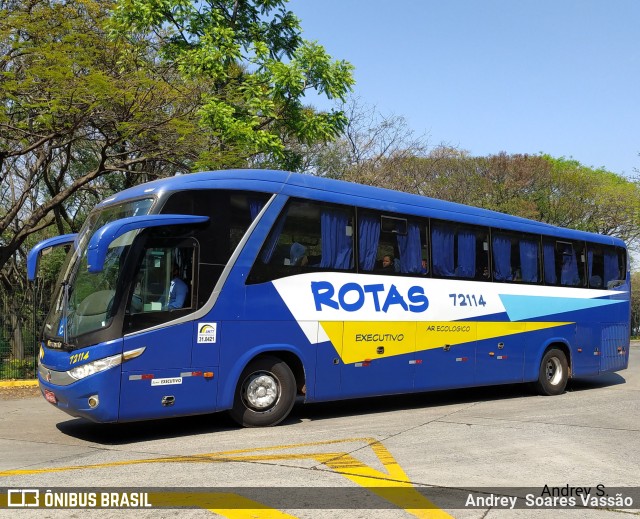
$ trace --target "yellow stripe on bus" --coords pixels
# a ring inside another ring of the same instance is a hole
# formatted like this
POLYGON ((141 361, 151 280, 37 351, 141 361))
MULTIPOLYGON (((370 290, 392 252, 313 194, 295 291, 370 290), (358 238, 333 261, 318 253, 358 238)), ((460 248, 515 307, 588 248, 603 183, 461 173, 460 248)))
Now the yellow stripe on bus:
POLYGON ((366 321, 346 322, 320 322, 321 326, 345 364, 383 358, 440 348, 446 345, 454 346, 481 340, 497 338, 573 324, 569 322, 471 322, 467 321, 435 322, 378 322, 366 321))

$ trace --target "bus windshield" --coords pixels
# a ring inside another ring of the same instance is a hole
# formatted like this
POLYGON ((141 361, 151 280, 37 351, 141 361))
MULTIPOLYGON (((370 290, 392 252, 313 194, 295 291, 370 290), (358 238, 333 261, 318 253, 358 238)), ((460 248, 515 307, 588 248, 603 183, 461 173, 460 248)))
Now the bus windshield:
POLYGON ((67 342, 81 335, 107 327, 110 323, 115 309, 113 303, 120 277, 120 270, 137 230, 126 234, 111 242, 102 272, 90 273, 87 268, 87 248, 91 237, 96 230, 108 223, 123 218, 148 214, 154 202, 154 198, 146 198, 100 209, 90 214, 79 234, 74 247, 69 253, 59 277, 52 307, 45 321, 44 332, 45 338, 57 342, 67 342))

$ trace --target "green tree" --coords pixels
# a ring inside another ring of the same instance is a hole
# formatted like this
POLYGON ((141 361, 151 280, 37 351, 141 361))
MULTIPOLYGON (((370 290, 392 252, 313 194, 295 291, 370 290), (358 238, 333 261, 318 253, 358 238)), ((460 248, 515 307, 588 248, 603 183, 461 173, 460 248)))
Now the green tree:
POLYGON ((541 220, 558 225, 567 226, 583 230, 616 236, 625 240, 633 247, 637 247, 640 236, 640 183, 600 168, 594 169, 583 165, 577 161, 563 158, 555 158, 544 156, 551 166, 551 180, 539 200, 541 220))
POLYGON ((190 169, 197 157, 195 150, 202 144, 196 113, 204 85, 182 79, 169 69, 158 66, 157 54, 149 41, 124 42, 111 39, 106 26, 113 3, 99 0, 0 0, 0 289, 9 295, 8 315, 14 335, 13 352, 16 359, 22 356, 21 328, 25 292, 25 251, 38 237, 78 230, 89 206, 109 192, 114 184, 123 187, 148 179, 190 169))
POLYGON ((195 158, 192 145, 198 134, 194 113, 197 107, 192 100, 199 87, 177 79, 156 66, 151 46, 141 43, 134 45, 111 41, 104 27, 108 17, 110 3, 94 0, 32 0, 0 3, 0 171, 0 271, 5 273, 7 263, 30 235, 55 223, 59 232, 77 229, 81 221, 77 214, 85 205, 82 198, 100 196, 102 184, 95 179, 117 173, 126 181, 140 175, 144 179, 189 168, 195 158))
POLYGON ((116 8, 114 27, 121 36, 152 41, 158 46, 164 63, 181 74, 184 78, 206 80, 211 87, 202 97, 202 105, 199 112, 201 126, 209 133, 209 147, 200 154, 197 166, 201 168, 255 165, 298 169, 303 161, 295 145, 329 141, 335 138, 347 123, 342 111, 319 112, 305 105, 305 94, 311 91, 333 99, 343 99, 353 84, 352 66, 344 61, 333 61, 319 43, 303 41, 299 21, 286 7, 287 0, 120 0, 116 8))
MULTIPOLYGON (((0 289, 10 295, 12 328, 18 338, 25 286, 24 271, 26 249, 46 236, 77 230, 94 203, 114 192, 147 180, 206 167, 269 165, 291 167, 300 162, 299 146, 332 139, 347 121, 341 112, 318 113, 302 103, 309 89, 340 100, 352 86, 351 64, 332 61, 321 46, 301 40, 298 20, 277 0, 221 2, 98 0, 0 0, 0 289)), ((21 357, 22 346, 14 340, 14 356, 21 357)))

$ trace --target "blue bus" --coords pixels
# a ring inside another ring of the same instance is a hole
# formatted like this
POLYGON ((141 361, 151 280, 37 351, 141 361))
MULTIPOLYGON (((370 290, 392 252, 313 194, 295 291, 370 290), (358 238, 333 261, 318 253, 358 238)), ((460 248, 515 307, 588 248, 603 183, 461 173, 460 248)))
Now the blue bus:
POLYGON ((569 378, 626 369, 629 361, 630 291, 629 261, 625 244, 617 238, 572 230, 478 208, 362 185, 281 171, 235 170, 196 173, 155 181, 123 191, 97 205, 78 234, 60 236, 41 242, 29 252, 28 278, 35 279, 40 255, 56 245, 70 247, 43 328, 37 375, 43 396, 56 407, 74 416, 98 422, 120 422, 226 411, 243 426, 272 426, 286 418, 298 396, 310 402, 509 383, 532 383, 542 395, 562 394, 569 378))

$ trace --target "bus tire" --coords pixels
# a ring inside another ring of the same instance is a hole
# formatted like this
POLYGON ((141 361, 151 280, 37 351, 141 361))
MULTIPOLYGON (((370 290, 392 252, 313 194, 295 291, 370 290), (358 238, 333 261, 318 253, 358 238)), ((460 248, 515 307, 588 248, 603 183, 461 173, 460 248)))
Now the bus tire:
POLYGON ((278 358, 270 356, 264 356, 256 359, 249 363, 241 375, 236 389, 233 406, 230 412, 231 417, 239 424, 245 427, 263 427, 276 425, 286 418, 290 412, 295 402, 296 392, 296 380, 288 364, 278 358))
POLYGON ((541 361, 538 380, 535 384, 535 388, 539 394, 550 396, 562 394, 565 390, 568 380, 569 371, 567 358, 564 352, 557 348, 552 348, 546 352, 541 361))

